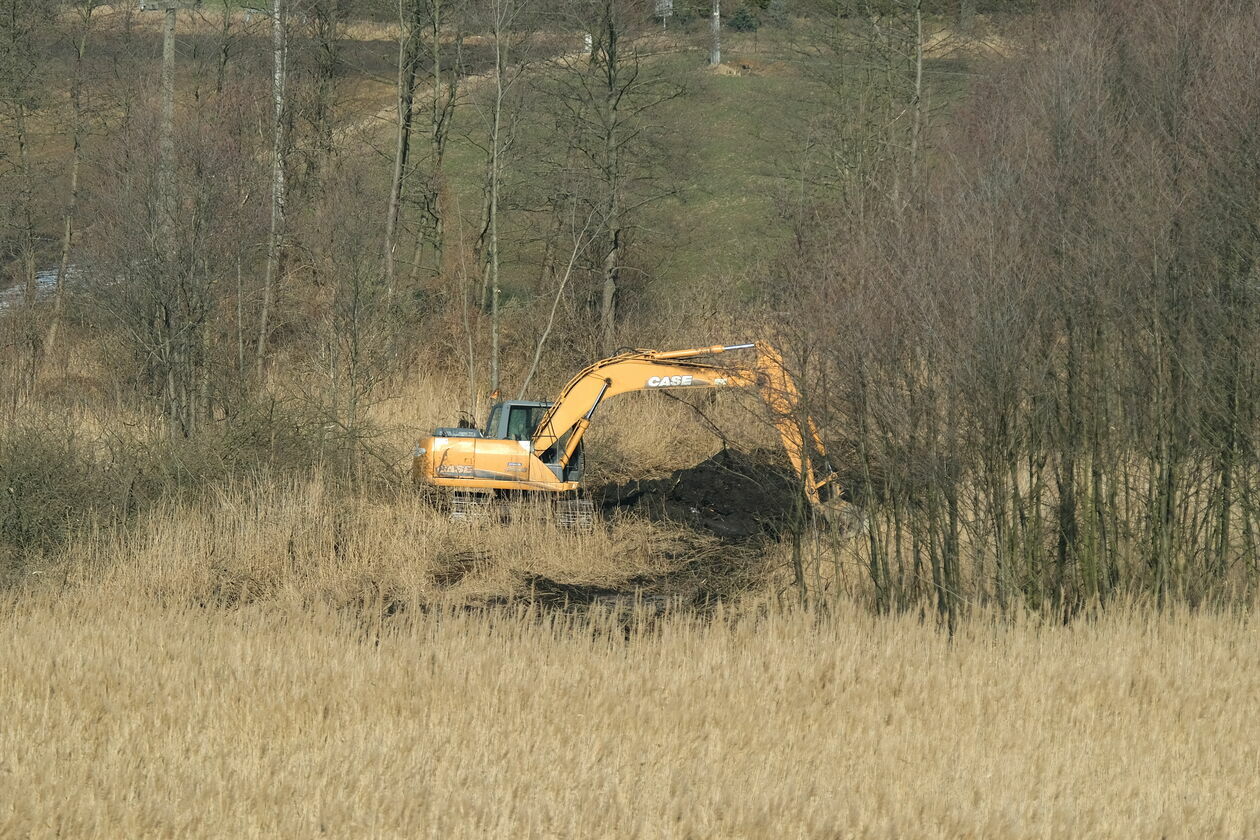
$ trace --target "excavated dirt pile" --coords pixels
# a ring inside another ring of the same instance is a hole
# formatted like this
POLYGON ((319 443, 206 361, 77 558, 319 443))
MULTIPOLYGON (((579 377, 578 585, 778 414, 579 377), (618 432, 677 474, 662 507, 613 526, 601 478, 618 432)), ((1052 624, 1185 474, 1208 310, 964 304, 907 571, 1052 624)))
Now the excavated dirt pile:
POLYGON ((676 471, 667 478, 632 481, 624 484, 605 486, 593 494, 606 517, 621 511, 630 511, 654 520, 675 521, 728 540, 740 540, 781 533, 797 513, 798 486, 790 467, 782 458, 764 450, 747 453, 731 450, 724 450, 692 467, 676 471))

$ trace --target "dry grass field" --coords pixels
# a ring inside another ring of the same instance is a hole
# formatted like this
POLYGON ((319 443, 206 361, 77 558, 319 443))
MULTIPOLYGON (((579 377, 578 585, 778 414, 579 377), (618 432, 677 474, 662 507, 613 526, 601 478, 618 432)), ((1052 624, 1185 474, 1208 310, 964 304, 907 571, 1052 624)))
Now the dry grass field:
MULTIPOLYGON (((1065 626, 1036 619, 990 620, 980 610, 950 640, 931 616, 872 617, 866 569, 843 545, 819 612, 794 610, 785 544, 748 551, 680 526, 619 517, 590 533, 569 533, 528 514, 507 524, 454 523, 410 490, 347 493, 315 474, 241 479, 199 497, 161 501, 124 524, 81 523, 65 544, 27 565, 24 579, 0 601, 0 837, 866 837, 870 838, 1260 837, 1260 647, 1249 615, 1116 607, 1065 626), (648 583, 641 607, 614 600, 558 609, 557 593, 625 589, 629 580, 648 583), (699 591, 725 598, 719 610, 689 611, 699 591)), ((700 461, 722 444, 691 407, 670 400, 629 398, 609 405, 590 445, 595 468, 607 479, 654 475, 700 461)), ((450 384, 419 377, 370 409, 383 434, 373 445, 404 463, 414 430, 450 422, 460 396, 450 384)), ((698 408, 751 446, 766 440, 745 402, 730 394, 698 408)), ((85 412, 84 435, 108 421, 85 412)))
POLYGON ((283 579, 268 597, 206 607, 158 583, 177 566, 195 577, 200 544, 158 547, 102 584, 73 580, 11 597, 0 609, 0 837, 1151 837, 1253 837, 1260 834, 1260 653, 1252 620, 1233 616, 1121 609, 1067 626, 972 621, 952 640, 914 617, 874 619, 854 609, 825 616, 747 605, 711 616, 552 612, 520 607, 381 611, 379 603, 283 596, 283 579))
MULTIPOLYGON (((0 601, 0 837, 766 837, 871 838, 1260 837, 1260 647, 1249 615, 1117 607, 1063 626, 1030 617, 999 621, 973 615, 951 641, 930 616, 872 617, 863 603, 865 572, 853 556, 838 564, 824 611, 797 611, 786 588, 786 546, 737 557, 737 547, 680 527, 620 517, 588 534, 564 532, 531 516, 503 524, 454 523, 413 493, 341 493, 318 475, 231 483, 203 498, 159 503, 125 526, 83 524, 64 545, 28 566, 24 580, 0 601), (629 580, 663 582, 663 592, 713 591, 727 599, 716 611, 692 612, 686 597, 557 609, 556 592, 535 592, 540 580, 570 588, 621 588, 629 580)), ((703 458, 719 443, 695 424, 686 405, 628 399, 607 414, 606 436, 592 444, 613 476, 624 461, 657 472, 703 458)), ((374 409, 386 449, 405 451, 407 429, 433 426, 453 397, 421 381, 374 409)), ((747 407, 733 401, 704 408, 736 424, 747 407)))

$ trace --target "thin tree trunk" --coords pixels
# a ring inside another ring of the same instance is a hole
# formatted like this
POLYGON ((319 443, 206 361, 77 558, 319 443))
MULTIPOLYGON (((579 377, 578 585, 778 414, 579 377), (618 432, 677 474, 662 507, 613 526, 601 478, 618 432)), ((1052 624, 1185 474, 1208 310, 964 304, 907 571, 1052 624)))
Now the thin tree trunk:
POLYGON ((444 153, 452 116, 458 93, 459 56, 462 50, 462 33, 457 29, 455 40, 456 62, 451 69, 451 80, 444 88, 442 82, 442 0, 431 0, 432 68, 431 157, 431 187, 432 191, 430 211, 432 218, 433 267, 436 275, 442 275, 444 256, 444 153))
POLYGON ((25 397, 33 393, 41 352, 39 332, 35 318, 38 289, 35 248, 35 223, 33 211, 34 191, 34 176, 30 155, 25 106, 19 102, 16 111, 16 135, 21 176, 20 196, 21 208, 21 243, 19 247, 23 266, 25 311, 25 335, 23 341, 29 352, 22 373, 19 390, 25 397))
POLYGON ((216 94, 222 94, 226 85, 226 73, 231 57, 232 38, 231 34, 234 10, 231 3, 225 2, 223 6, 223 10, 220 28, 220 38, 219 53, 216 70, 216 81, 215 88, 216 94))
POLYGON ((333 152, 333 108, 332 101, 335 84, 335 75, 339 59, 339 38, 338 25, 341 15, 340 0, 325 0, 325 4, 319 7, 316 28, 318 42, 317 79, 313 118, 315 123, 316 153, 312 157, 307 171, 312 175, 328 172, 333 152))
POLYGON ((174 224, 176 202, 175 189, 174 103, 175 93, 175 41, 177 13, 173 7, 165 12, 163 47, 161 122, 159 132, 159 226, 160 248, 163 259, 161 283, 165 286, 155 317, 156 335, 160 337, 160 360, 165 369, 154 372, 164 380, 168 433, 175 438, 180 430, 178 413, 176 407, 177 396, 174 378, 175 352, 173 341, 174 324, 169 299, 169 290, 175 287, 176 255, 174 224))
POLYGON ((434 192, 432 200, 434 264, 435 273, 441 275, 443 256, 443 223, 441 201, 442 184, 440 176, 442 165, 443 137, 442 132, 443 110, 440 106, 442 90, 441 0, 432 0, 431 20, 432 26, 432 103, 431 120, 432 172, 431 184, 434 192))
POLYGON ((465 283, 463 289, 461 313, 466 345, 467 404, 471 410, 476 408, 476 360, 474 334, 470 314, 470 290, 465 273, 465 283))
POLYGON ((575 235, 572 249, 563 275, 558 283, 547 323, 535 346, 531 365, 520 388, 517 399, 523 399, 539 365, 545 344, 554 326, 558 309, 563 297, 564 292, 577 260, 586 244, 585 238, 592 218, 588 217, 583 229, 575 235))
POLYGON ((915 46, 914 89, 912 105, 912 121, 910 154, 911 160, 911 181, 912 189, 918 189, 919 154, 920 140, 922 131, 923 69, 922 0, 915 0, 915 46))
POLYGON ((490 141, 491 150, 489 163, 490 189, 488 212, 489 259, 491 294, 491 391, 498 390, 500 385, 500 331, 499 310, 500 292, 497 223, 499 196, 499 145, 504 91, 501 20, 496 10, 495 27, 495 75, 496 89, 490 141))
POLYGON ((488 311, 490 304, 490 269, 488 253, 489 245, 490 210, 491 192, 489 163, 487 163, 486 173, 482 191, 481 228, 473 247, 474 263, 479 268, 480 282, 476 297, 478 308, 482 311, 488 311))
POLYGON ((75 56, 70 89, 72 112, 71 120, 72 148, 68 201, 63 221, 61 249, 55 288, 53 314, 44 345, 45 357, 54 351, 64 310, 66 280, 69 269, 69 264, 79 197, 79 178, 82 155, 83 112, 82 103, 83 65, 95 4, 90 2, 81 9, 81 31, 75 47, 75 56))
POLYGON ((174 271, 175 255, 174 243, 175 187, 174 105, 175 93, 175 40, 177 13, 173 7, 165 12, 162 77, 162 109, 159 142, 159 163, 160 215, 162 244, 165 249, 166 264, 164 268, 168 273, 174 271))
POLYGON ((236 300, 238 376, 242 378, 246 376, 245 347, 243 303, 243 282, 242 259, 239 251, 237 255, 236 288, 236 300))
POLYGON ((603 265, 603 282, 601 300, 601 339, 602 347, 605 352, 611 352, 614 343, 621 243, 619 198, 615 193, 610 197, 608 216, 609 233, 607 249, 603 265))
MULTIPOLYGON (((397 91, 398 95, 398 111, 394 163, 387 215, 385 237, 385 265, 387 284, 387 295, 392 297, 396 283, 396 260, 398 229, 404 185, 406 180, 414 113, 414 97, 419 58, 418 35, 420 20, 420 0, 413 0, 411 19, 400 39, 399 50, 397 91)), ((401 24, 403 14, 401 0, 399 10, 401 24)))
POLYGON ((285 89, 287 41, 284 0, 274 0, 272 27, 273 47, 273 162, 271 222, 256 359, 256 375, 261 383, 266 358, 270 311, 274 288, 278 285, 281 272, 284 242, 286 189, 285 176, 285 89))
POLYGON ((621 177, 618 142, 619 138, 619 118, 620 87, 617 82, 619 71, 619 56, 616 27, 611 8, 608 12, 608 25, 605 69, 607 84, 604 119, 605 136, 604 163, 607 193, 605 222, 608 231, 607 244, 602 269, 603 279, 601 301, 601 344, 604 352, 611 352, 614 344, 616 309, 622 245, 621 214, 621 177))

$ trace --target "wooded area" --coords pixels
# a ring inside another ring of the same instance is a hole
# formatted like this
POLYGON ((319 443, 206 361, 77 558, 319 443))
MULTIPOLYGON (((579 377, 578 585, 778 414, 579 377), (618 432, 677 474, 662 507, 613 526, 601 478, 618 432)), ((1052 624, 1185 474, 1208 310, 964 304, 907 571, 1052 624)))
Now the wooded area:
MULTIPOLYGON (((1260 5, 1252 0, 1085 0, 1070 5, 943 0, 755 0, 661 4, 634 0, 216 0, 170 15, 97 0, 1 0, 0 14, 0 556, 16 581, 89 523, 125 528, 151 506, 210 492, 243 477, 318 471, 351 495, 403 488, 400 441, 429 430, 390 420, 381 406, 430 384, 455 401, 419 413, 481 415, 491 391, 542 397, 575 369, 621 346, 692 346, 764 338, 778 342, 803 380, 808 410, 820 423, 861 524, 846 534, 791 534, 793 591, 810 604, 855 595, 879 612, 933 609, 950 626, 974 607, 1073 614, 1087 605, 1136 598, 1197 604, 1251 601, 1260 582, 1260 468, 1256 448, 1260 375, 1260 157, 1260 5)), ((712 439, 756 442, 765 431, 749 420, 712 439)))

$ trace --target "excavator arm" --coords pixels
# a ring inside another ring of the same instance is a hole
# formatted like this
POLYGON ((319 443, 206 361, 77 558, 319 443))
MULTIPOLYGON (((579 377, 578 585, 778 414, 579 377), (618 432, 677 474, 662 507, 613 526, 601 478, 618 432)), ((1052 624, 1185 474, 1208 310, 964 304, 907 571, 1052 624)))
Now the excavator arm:
POLYGON ((575 454, 599 405, 609 397, 633 391, 685 388, 716 388, 739 387, 756 389, 767 406, 791 464, 802 479, 807 499, 816 506, 833 493, 835 477, 829 466, 825 466, 826 475, 818 477, 814 465, 815 454, 826 465, 826 450, 814 421, 801 411, 801 394, 776 348, 763 342, 725 346, 721 345, 679 351, 629 350, 587 366, 568 383, 538 425, 532 439, 533 453, 547 462, 566 466, 575 454), (727 368, 695 359, 745 349, 755 349, 754 365, 746 368, 727 368))

